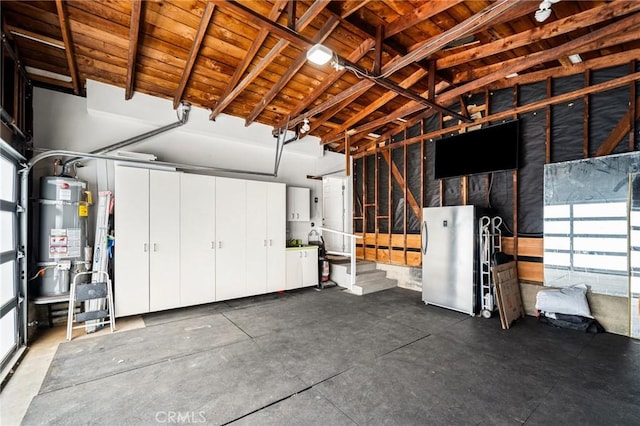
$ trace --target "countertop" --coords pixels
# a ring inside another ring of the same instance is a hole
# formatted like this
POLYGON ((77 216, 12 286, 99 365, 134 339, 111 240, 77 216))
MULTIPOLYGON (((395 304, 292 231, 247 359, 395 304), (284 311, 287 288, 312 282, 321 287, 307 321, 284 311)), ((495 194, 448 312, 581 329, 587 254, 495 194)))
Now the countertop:
POLYGON ((303 250, 314 249, 318 249, 319 246, 317 245, 302 245, 300 246, 296 246, 286 247, 286 250, 289 251, 303 250))

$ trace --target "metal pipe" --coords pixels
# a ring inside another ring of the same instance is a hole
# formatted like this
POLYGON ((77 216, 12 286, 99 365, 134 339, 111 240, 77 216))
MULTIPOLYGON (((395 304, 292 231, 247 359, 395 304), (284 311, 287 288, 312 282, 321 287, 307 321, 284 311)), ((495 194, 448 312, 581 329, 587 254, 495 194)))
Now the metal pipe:
POLYGON ((220 168, 216 167, 191 165, 187 164, 158 161, 144 161, 139 159, 123 157, 113 155, 85 153, 65 150, 50 150, 36 155, 26 164, 30 169, 38 162, 46 158, 57 156, 72 156, 80 158, 102 159, 123 162, 130 162, 140 164, 148 163, 150 165, 169 167, 183 170, 206 171, 245 174, 270 177, 275 177, 274 173, 259 172, 237 169, 220 168))
POLYGON ((22 132, 22 130, 17 126, 15 121, 13 117, 7 112, 7 110, 0 106, 0 116, 3 122, 8 126, 15 132, 19 134, 25 142, 31 141, 31 137, 22 132))
MULTIPOLYGON (((102 154, 137 143, 152 137, 182 126, 187 123, 189 116, 190 108, 190 104, 181 104, 183 108, 182 110, 182 114, 176 122, 158 128, 124 140, 90 152, 89 154, 102 154)), ((62 164, 62 175, 66 174, 70 166, 74 165, 81 160, 84 156, 70 159, 62 164)))

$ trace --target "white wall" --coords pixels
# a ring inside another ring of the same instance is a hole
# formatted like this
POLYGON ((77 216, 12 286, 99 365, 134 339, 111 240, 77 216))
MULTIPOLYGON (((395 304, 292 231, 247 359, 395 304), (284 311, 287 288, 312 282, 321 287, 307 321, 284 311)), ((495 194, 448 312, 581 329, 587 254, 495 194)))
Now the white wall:
MULTIPOLYGON (((124 101, 124 90, 98 82, 87 81, 87 98, 79 97, 39 88, 34 89, 34 146, 38 149, 59 149, 90 152, 176 121, 177 117, 171 101, 137 93, 128 101, 124 101)), ((203 166, 245 170, 273 174, 276 144, 271 127, 257 123, 245 128, 244 120, 222 114, 214 121, 208 120, 209 110, 192 107, 188 123, 181 127, 123 149, 156 155, 159 161, 163 161, 203 166)), ((306 175, 319 175, 344 168, 344 156, 331 152, 325 153, 317 138, 310 136, 285 146, 277 178, 238 174, 210 173, 217 175, 279 182, 311 189, 311 206, 312 222, 320 226, 322 214, 322 192, 321 181, 307 179, 306 175), (315 196, 320 200, 317 204, 313 202, 315 196)), ((79 170, 77 176, 88 181, 90 189, 96 194, 98 190, 113 190, 113 165, 109 162, 98 160, 83 163, 87 166, 79 170)), ((288 223, 289 238, 305 239, 311 228, 309 223, 288 223)), ((51 175, 53 160, 46 160, 34 172, 34 176, 51 175)))

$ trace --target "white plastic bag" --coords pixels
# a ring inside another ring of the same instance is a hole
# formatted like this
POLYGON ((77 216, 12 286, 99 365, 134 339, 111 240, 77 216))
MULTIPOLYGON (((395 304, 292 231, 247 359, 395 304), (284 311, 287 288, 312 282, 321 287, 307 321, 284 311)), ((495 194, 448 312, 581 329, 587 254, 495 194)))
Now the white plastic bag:
POLYGON ((560 313, 568 315, 577 315, 590 318, 593 318, 588 303, 586 296, 587 288, 586 284, 578 284, 573 286, 562 288, 543 289, 538 292, 536 298, 536 309, 540 311, 552 313, 560 313))

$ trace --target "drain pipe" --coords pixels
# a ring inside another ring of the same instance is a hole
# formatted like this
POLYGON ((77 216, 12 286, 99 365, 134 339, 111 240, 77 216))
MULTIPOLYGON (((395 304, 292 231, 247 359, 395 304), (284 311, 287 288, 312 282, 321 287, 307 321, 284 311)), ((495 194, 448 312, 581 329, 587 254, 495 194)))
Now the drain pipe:
MULTIPOLYGON (((182 126, 187 123, 191 106, 189 104, 181 103, 181 109, 182 113, 179 117, 178 121, 161 127, 124 140, 107 146, 91 152, 88 154, 104 154, 142 141, 168 131, 182 126)), ((81 157, 76 157, 68 160, 62 164, 61 176, 67 174, 69 168, 88 156, 84 155, 81 157)))

